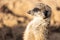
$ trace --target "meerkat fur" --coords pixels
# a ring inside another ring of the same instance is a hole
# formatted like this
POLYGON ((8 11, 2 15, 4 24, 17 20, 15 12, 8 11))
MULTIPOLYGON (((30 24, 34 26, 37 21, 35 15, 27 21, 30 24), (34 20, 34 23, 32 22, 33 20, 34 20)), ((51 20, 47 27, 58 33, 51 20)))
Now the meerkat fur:
POLYGON ((47 27, 48 29, 49 20, 50 18, 43 19, 45 18, 43 17, 45 17, 43 12, 40 11, 36 12, 32 12, 31 10, 31 12, 34 16, 34 18, 30 21, 32 22, 29 22, 24 33, 24 35, 23 39, 26 40, 48 40, 48 30, 47 27))

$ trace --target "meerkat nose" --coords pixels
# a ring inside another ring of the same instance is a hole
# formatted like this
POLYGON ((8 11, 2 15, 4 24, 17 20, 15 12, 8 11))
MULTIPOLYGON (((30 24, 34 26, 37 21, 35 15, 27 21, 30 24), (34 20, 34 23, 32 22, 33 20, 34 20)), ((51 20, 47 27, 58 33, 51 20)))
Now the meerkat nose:
POLYGON ((31 14, 31 10, 30 10, 26 13, 31 14))

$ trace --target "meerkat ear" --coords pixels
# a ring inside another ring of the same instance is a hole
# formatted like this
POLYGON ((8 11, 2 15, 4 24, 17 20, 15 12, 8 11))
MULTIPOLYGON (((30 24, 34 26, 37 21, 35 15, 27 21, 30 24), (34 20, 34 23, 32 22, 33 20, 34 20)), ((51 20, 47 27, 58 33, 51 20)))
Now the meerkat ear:
POLYGON ((52 12, 50 7, 47 5, 46 4, 45 8, 44 12, 43 12, 45 16, 45 18, 46 18, 50 17, 52 12))

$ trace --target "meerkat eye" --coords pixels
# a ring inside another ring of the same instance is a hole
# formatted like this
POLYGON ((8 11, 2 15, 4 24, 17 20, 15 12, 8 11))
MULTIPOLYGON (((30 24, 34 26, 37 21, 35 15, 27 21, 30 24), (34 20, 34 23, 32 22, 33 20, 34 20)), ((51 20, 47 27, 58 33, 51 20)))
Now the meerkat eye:
POLYGON ((34 8, 33 11, 36 12, 40 11, 40 9, 38 8, 34 8))

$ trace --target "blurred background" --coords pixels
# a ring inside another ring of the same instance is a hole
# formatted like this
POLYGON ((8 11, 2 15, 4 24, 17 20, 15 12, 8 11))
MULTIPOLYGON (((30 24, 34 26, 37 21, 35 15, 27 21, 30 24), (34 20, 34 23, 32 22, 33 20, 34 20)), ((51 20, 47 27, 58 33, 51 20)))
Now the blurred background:
POLYGON ((49 5, 51 7, 52 11, 51 15, 50 28, 51 31, 49 35, 50 38, 48 39, 53 40, 60 40, 60 33, 59 35, 60 31, 60 0, 0 0, 0 40, 23 40, 23 36, 25 29, 27 25, 33 18, 34 17, 30 15, 29 16, 28 11, 32 9, 36 6, 37 3, 43 3, 49 5))

